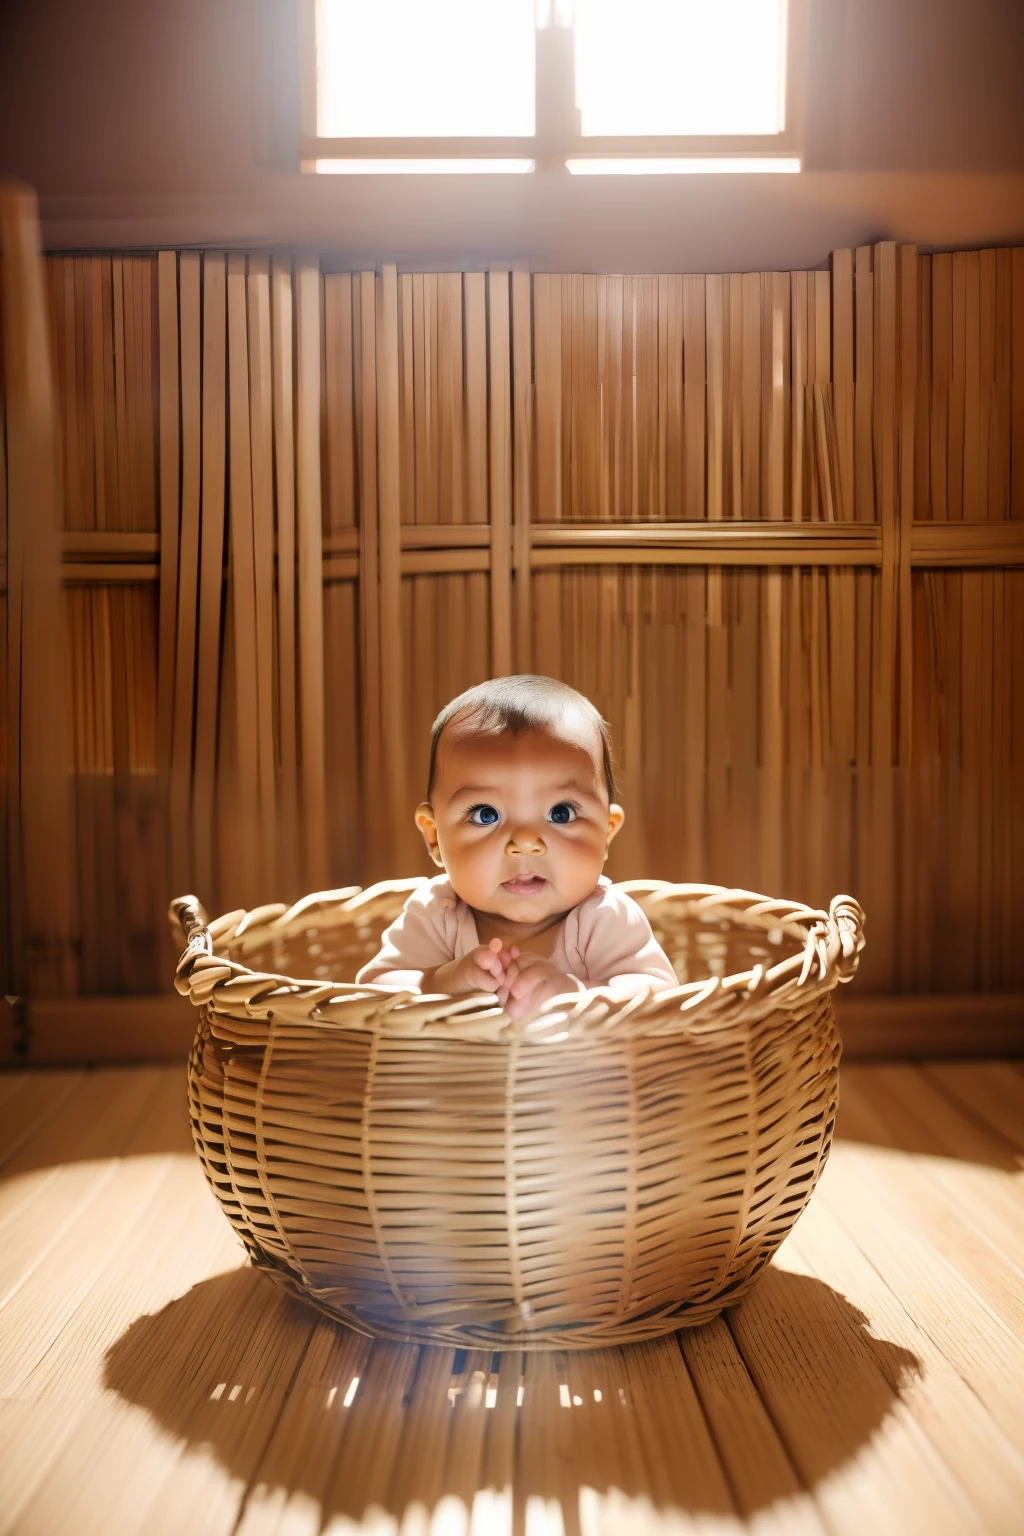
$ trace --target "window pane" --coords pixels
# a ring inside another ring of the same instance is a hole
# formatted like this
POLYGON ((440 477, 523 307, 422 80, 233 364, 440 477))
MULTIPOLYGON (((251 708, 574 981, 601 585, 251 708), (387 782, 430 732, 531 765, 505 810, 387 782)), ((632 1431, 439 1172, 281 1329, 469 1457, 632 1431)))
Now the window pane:
POLYGON ((534 72, 534 0, 360 0, 319 0, 317 13, 318 133, 327 137, 532 135, 535 129, 534 72))
POLYGON ((584 134, 706 135, 778 133, 783 125, 785 45, 785 0, 628 0, 575 0, 576 54, 576 94, 584 134))

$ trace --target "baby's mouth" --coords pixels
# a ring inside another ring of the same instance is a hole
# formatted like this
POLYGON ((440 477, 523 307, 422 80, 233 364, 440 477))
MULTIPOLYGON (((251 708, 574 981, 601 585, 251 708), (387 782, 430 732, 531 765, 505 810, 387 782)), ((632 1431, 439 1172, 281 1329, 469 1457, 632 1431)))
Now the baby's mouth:
POLYGON ((539 894, 548 883, 544 877, 535 874, 517 875, 502 883, 502 889, 511 894, 525 896, 539 894))

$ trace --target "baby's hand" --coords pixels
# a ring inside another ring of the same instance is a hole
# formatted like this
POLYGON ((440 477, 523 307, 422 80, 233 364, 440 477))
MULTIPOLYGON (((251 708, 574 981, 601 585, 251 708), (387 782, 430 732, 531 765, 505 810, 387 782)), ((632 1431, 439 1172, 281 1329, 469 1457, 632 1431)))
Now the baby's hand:
POLYGON ((505 1010, 510 1018, 526 1018, 537 1012, 542 1004, 551 998, 571 992, 577 988, 576 980, 558 969, 549 959, 528 951, 523 953, 514 945, 509 952, 510 958, 505 971, 505 984, 507 991, 505 1010))
POLYGON ((506 987, 506 968, 511 958, 499 938, 493 938, 488 945, 480 945, 459 958, 436 968, 428 984, 425 977, 424 990, 434 990, 451 995, 473 994, 477 992, 496 993, 504 1003, 506 987))

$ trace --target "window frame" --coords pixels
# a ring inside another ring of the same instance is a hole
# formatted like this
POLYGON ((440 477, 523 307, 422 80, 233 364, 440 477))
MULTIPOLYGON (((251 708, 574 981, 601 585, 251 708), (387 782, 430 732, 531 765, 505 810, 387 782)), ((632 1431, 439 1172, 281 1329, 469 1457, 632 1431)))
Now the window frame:
POLYGON ((301 135, 299 164, 303 172, 318 172, 317 162, 394 160, 411 161, 480 160, 479 174, 488 174, 487 160, 532 160, 537 171, 568 173, 566 161, 692 160, 706 162, 797 160, 802 168, 807 79, 807 43, 811 0, 786 0, 786 79, 783 127, 772 135, 644 135, 584 136, 579 130, 573 94, 572 27, 553 25, 539 30, 536 108, 537 133, 528 136, 358 137, 327 137, 317 134, 317 78, 316 35, 319 0, 300 0, 301 135), (541 68, 540 49, 548 48, 547 67, 541 68))

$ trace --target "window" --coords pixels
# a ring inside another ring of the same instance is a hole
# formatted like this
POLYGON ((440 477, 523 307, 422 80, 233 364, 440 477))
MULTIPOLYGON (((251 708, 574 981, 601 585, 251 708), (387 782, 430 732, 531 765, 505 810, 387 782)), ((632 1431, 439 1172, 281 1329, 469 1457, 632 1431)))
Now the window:
POLYGON ((305 0, 303 167, 312 170, 353 174, 565 171, 575 174, 632 174, 799 169, 800 47, 802 9, 810 0, 392 0, 305 0))

